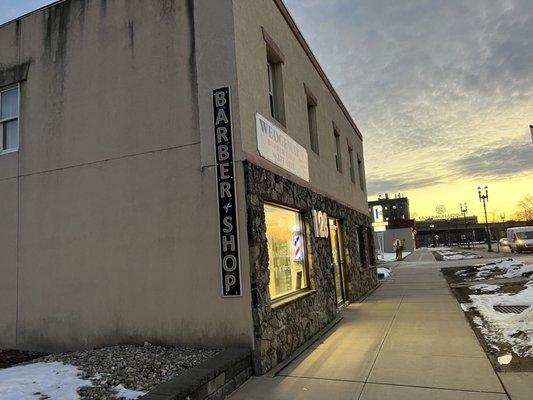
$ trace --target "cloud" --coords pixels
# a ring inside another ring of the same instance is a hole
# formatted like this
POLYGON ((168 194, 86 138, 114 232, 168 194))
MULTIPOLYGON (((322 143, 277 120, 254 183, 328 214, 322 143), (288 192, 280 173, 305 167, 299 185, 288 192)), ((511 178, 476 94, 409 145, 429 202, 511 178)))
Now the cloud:
POLYGON ((518 174, 533 173, 533 144, 511 144, 495 148, 483 148, 478 151, 469 154, 454 163, 458 167, 461 173, 474 177, 499 176, 511 176, 518 174))
POLYGON ((343 0, 317 1, 287 0, 287 4, 320 62, 356 121, 364 136, 367 179, 370 193, 454 183, 457 179, 469 174, 473 177, 511 175, 527 165, 527 145, 530 141, 528 126, 531 122, 533 90, 533 10, 530 0, 468 0, 387 0, 359 1, 343 0), (512 140, 514 144, 501 146, 512 140))
POLYGON ((415 189, 423 187, 431 186, 442 183, 442 181, 433 177, 413 179, 402 179, 400 176, 399 179, 389 178, 379 179, 379 178, 368 181, 368 192, 370 196, 373 196, 384 193, 402 191, 415 189))

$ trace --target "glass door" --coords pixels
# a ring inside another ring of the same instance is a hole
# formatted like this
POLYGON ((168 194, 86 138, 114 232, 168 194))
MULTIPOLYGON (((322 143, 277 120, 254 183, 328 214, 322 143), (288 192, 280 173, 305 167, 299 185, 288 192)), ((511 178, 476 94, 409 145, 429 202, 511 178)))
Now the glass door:
POLYGON ((343 258, 344 252, 342 240, 340 221, 337 219, 329 218, 329 225, 332 261, 332 266, 334 274, 336 298, 338 304, 345 302, 344 277, 344 262, 343 258))

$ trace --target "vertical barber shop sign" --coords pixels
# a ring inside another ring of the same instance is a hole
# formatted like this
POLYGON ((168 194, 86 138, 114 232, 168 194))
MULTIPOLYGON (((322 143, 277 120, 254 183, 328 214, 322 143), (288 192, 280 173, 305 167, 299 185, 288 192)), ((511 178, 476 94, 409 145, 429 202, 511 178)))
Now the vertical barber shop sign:
POLYGON ((213 91, 214 129, 214 134, 217 182, 220 247, 222 283, 222 295, 228 297, 242 295, 239 250, 237 212, 233 140, 231 116, 230 91, 228 86, 213 91))

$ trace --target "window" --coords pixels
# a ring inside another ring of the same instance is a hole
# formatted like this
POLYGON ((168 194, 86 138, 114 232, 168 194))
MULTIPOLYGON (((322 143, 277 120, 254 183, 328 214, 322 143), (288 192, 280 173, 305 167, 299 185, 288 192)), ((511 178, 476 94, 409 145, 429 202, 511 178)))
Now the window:
POLYGON ((7 152, 18 150, 19 144, 18 126, 19 114, 19 87, 13 87, 0 91, 0 154, 7 152))
POLYGON ((335 147, 336 151, 335 158, 337 171, 342 173, 342 166, 341 151, 340 140, 340 136, 336 129, 334 131, 335 147))
POLYGON ((284 56, 280 49, 267 32, 262 28, 263 37, 266 43, 267 55, 267 65, 268 93, 271 116, 283 125, 285 125, 284 96, 283 93, 282 65, 284 61, 284 56))
POLYGON ((349 145, 348 148, 349 157, 350 169, 350 178, 353 184, 354 183, 355 184, 356 183, 355 172, 354 159, 353 154, 353 150, 349 145))
POLYGON ((307 287, 307 278, 305 244, 302 220, 298 212, 286 208, 265 204, 264 209, 265 213, 266 231, 268 246, 270 277, 269 287, 270 295, 272 299, 303 289, 307 287))
POLYGON ((363 165, 362 161, 359 156, 357 157, 358 169, 359 179, 360 187, 362 191, 365 191, 365 185, 364 178, 363 165))
POLYGON ((319 154, 319 146, 318 137, 317 124, 316 113, 317 101, 315 97, 304 83, 304 88, 306 93, 307 103, 308 126, 310 139, 311 150, 317 154, 319 154))

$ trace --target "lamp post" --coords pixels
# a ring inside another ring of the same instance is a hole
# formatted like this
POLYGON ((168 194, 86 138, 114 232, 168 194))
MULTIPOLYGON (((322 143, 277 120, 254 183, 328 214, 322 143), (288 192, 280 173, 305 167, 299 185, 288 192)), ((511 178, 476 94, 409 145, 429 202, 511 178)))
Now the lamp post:
POLYGON ((480 202, 482 201, 483 203, 485 219, 486 230, 487 238, 488 252, 492 252, 491 240, 489 227, 488 222, 486 207, 486 202, 488 202, 488 187, 484 185, 484 189, 485 193, 483 194, 482 195, 482 190, 480 186, 478 186, 478 194, 480 202))
POLYGON ((460 203, 460 208, 462 215, 463 213, 464 220, 465 238, 466 239, 468 248, 470 248, 470 243, 468 239, 467 223, 466 214, 468 210, 466 201, 463 205, 463 203, 460 203))

